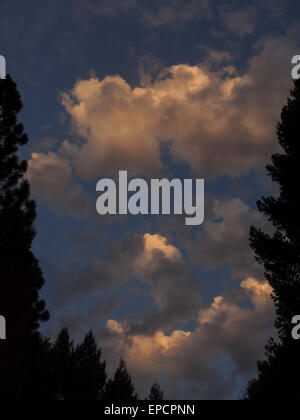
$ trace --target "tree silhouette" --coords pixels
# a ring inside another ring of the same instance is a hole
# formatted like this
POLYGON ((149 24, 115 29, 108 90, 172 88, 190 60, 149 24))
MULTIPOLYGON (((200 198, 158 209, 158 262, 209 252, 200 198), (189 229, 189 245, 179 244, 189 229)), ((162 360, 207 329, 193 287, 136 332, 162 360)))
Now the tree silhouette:
POLYGON ((298 192, 299 188, 298 184, 300 161, 300 81, 296 81, 287 104, 282 111, 281 120, 277 128, 278 140, 285 153, 272 155, 272 164, 266 167, 273 181, 279 185, 279 197, 264 197, 258 203, 259 210, 267 216, 274 226, 275 232, 270 235, 252 226, 250 234, 250 243, 256 254, 257 261, 265 267, 265 276, 273 290, 273 298, 276 309, 276 317, 275 326, 278 332, 279 342, 271 340, 266 348, 266 361, 258 363, 259 378, 251 381, 248 387, 246 398, 251 400, 262 399, 273 399, 297 398, 300 394, 298 382, 300 374, 299 362, 300 342, 292 340, 291 333, 293 327, 292 318, 300 313, 300 201, 298 192))
POLYGON ((118 401, 121 402, 128 402, 137 400, 137 396, 135 392, 135 389, 133 385, 132 380, 127 370, 125 362, 121 359, 118 367, 115 373, 114 378, 109 380, 106 387, 106 391, 104 396, 104 400, 110 402, 118 401))
POLYGON ((51 354, 52 344, 48 338, 43 338, 41 334, 38 332, 33 335, 32 358, 33 360, 29 367, 30 371, 22 396, 22 400, 27 401, 46 401, 50 400, 52 401, 57 399, 56 384, 56 379, 53 370, 53 366, 51 363, 51 354))
POLYGON ((67 328, 63 328, 54 343, 51 343, 49 339, 44 338, 38 333, 35 334, 35 341, 34 352, 35 362, 31 368, 31 374, 26 385, 26 390, 23 396, 23 400, 50 400, 85 401, 102 400, 106 383, 106 363, 101 361, 101 351, 97 346, 93 332, 91 331, 86 335, 83 341, 75 347, 71 339, 67 328))
POLYGON ((160 387, 158 383, 156 381, 151 388, 150 393, 147 399, 147 400, 151 401, 155 401, 160 402, 164 400, 164 394, 160 387))
POLYGON ((73 400, 74 385, 75 387, 74 380, 76 374, 75 369, 75 364, 74 345, 70 338, 70 336, 67 328, 63 328, 59 334, 50 352, 50 357, 49 364, 50 362, 53 377, 52 381, 54 384, 56 399, 59 400, 73 400))
POLYGON ((74 399, 79 400, 100 400, 103 396, 106 383, 106 363, 101 361, 101 351, 97 346, 96 340, 92 331, 90 331, 86 336, 83 342, 76 347, 75 354, 76 373, 75 384, 76 394, 74 399))
POLYGON ((26 367, 31 356, 33 334, 38 329, 40 321, 48 320, 49 315, 45 308, 45 302, 39 299, 39 291, 45 282, 37 260, 31 251, 31 247, 35 234, 33 226, 36 216, 36 209, 35 202, 30 199, 30 190, 29 183, 24 178, 27 168, 27 162, 18 160, 18 146, 26 144, 28 140, 22 125, 17 122, 17 115, 22 108, 22 102, 16 85, 8 75, 7 79, 0 80, 0 314, 6 318, 7 326, 7 340, 0 342, 0 393, 8 399, 15 399, 19 398, 27 372, 26 367))

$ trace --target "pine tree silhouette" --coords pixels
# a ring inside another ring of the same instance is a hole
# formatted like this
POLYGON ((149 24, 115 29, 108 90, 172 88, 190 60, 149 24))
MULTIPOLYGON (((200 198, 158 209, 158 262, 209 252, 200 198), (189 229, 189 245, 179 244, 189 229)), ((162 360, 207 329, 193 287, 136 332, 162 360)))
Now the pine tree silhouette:
POLYGON ((97 346, 96 340, 92 331, 90 331, 86 336, 83 342, 76 347, 75 354, 76 372, 75 385, 76 395, 74 399, 79 400, 100 400, 103 396, 106 383, 106 363, 101 361, 101 351, 97 346))
POLYGON ((45 308, 45 302, 39 299, 39 291, 44 283, 43 275, 38 263, 31 250, 31 246, 35 235, 33 226, 36 216, 36 207, 34 201, 30 199, 30 191, 29 184, 24 178, 27 168, 27 162, 18 160, 18 146, 26 144, 28 140, 22 125, 17 122, 17 115, 22 108, 22 102, 16 86, 11 77, 7 75, 7 79, 0 80, 0 314, 6 318, 7 328, 7 340, 0 342, 0 393, 8 399, 18 399, 22 391, 25 378, 27 374, 26 370, 31 356, 32 336, 39 327, 40 322, 48 319, 49 315, 45 308))
POLYGON ((74 381, 76 374, 76 367, 73 340, 72 342, 67 328, 63 328, 60 332, 50 352, 50 358, 49 362, 51 366, 53 378, 56 400, 72 400, 75 391, 74 389, 75 385, 74 381))
POLYGON ((133 385, 132 380, 127 370, 125 362, 121 359, 118 367, 115 373, 114 378, 109 380, 106 387, 106 391, 104 396, 104 400, 108 402, 128 402, 137 400, 137 394, 135 393, 135 389, 133 385))
POLYGON ((22 395, 22 400, 27 401, 52 401, 57 400, 56 379, 53 368, 51 357, 52 344, 48 338, 43 338, 41 334, 38 332, 34 334, 33 341, 33 348, 32 357, 33 361, 30 366, 30 374, 28 377, 24 391, 22 395))
POLYGON ((266 348, 267 361, 258 363, 259 378, 250 382, 247 392, 246 398, 251 400, 282 399, 298 398, 300 394, 299 378, 300 374, 299 362, 300 342, 292 340, 291 333, 293 327, 292 318, 300 313, 300 205, 298 180, 299 178, 300 156, 300 81, 296 81, 287 104, 283 109, 280 122, 277 128, 278 140, 285 153, 272 155, 272 164, 267 167, 268 172, 272 178, 279 186, 279 197, 264 197, 258 203, 259 210, 267 216, 275 228, 275 233, 270 235, 252 226, 250 234, 250 242, 259 263, 264 265, 266 278, 273 289, 273 298, 276 309, 276 319, 275 326, 278 332, 279 342, 270 340, 266 348))
POLYGON ((23 399, 27 401, 48 400, 86 401, 101 400, 103 397, 106 381, 106 363, 101 361, 101 350, 98 349, 94 335, 92 331, 88 333, 82 342, 75 347, 71 339, 67 328, 63 328, 60 332, 53 345, 48 338, 44 338, 38 333, 35 334, 35 342, 34 351, 35 363, 33 364, 31 374, 24 393, 23 399))
POLYGON ((164 401, 164 394, 160 387, 158 383, 156 381, 151 388, 150 393, 147 399, 147 400, 151 401, 155 401, 159 402, 164 401))

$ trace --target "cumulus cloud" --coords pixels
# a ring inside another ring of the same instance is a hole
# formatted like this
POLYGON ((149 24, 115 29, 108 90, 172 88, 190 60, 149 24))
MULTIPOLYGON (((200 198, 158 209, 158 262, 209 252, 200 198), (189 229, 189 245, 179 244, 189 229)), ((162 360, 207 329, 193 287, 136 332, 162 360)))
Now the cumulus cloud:
POLYGON ((236 300, 223 296, 216 297, 210 306, 199 311, 196 326, 193 330, 188 331, 180 330, 174 330, 168 335, 162 330, 157 330, 152 335, 132 334, 126 324, 119 323, 114 320, 109 320, 107 324, 108 337, 105 346, 105 352, 110 355, 115 362, 120 353, 127 361, 130 370, 137 381, 140 392, 146 392, 144 384, 159 377, 162 371, 161 380, 167 394, 181 398, 195 399, 208 398, 227 398, 232 397, 232 393, 239 390, 238 379, 248 375, 252 372, 256 360, 262 357, 262 349, 269 334, 274 314, 274 308, 270 298, 271 288, 266 284, 250 277, 241 283, 241 292, 244 297, 249 299, 252 304, 252 308, 245 308, 236 300), (230 384, 225 381, 222 374, 222 364, 225 360, 229 361, 237 381, 230 384), (185 383, 188 394, 183 395, 179 385, 185 383), (220 385, 216 396, 216 379, 220 385))
POLYGON ((194 318, 201 301, 200 290, 201 282, 191 274, 191 270, 178 248, 173 245, 164 237, 158 234, 151 234, 147 233, 143 235, 127 234, 121 241, 113 243, 107 254, 102 257, 96 254, 91 255, 85 267, 80 267, 76 264, 71 265, 61 276, 57 290, 57 299, 64 302, 64 306, 68 302, 75 302, 83 297, 92 296, 103 293, 109 293, 129 284, 131 279, 137 279, 148 288, 148 295, 151 299, 151 306, 156 305, 154 313, 143 308, 144 312, 138 315, 138 321, 131 325, 132 331, 142 331, 146 333, 150 333, 159 327, 164 328, 170 328, 178 322, 184 323, 194 318))
POLYGON ((283 73, 290 74, 290 57, 295 48, 292 43, 284 38, 266 41, 261 47, 261 51, 250 60, 247 72, 239 76, 233 73, 234 69, 228 66, 218 71, 213 71, 206 65, 191 66, 186 64, 174 65, 164 71, 151 83, 146 86, 131 87, 121 76, 108 76, 101 80, 94 78, 78 81, 71 92, 62 94, 62 103, 71 118, 73 130, 86 141, 71 160, 78 175, 87 179, 92 179, 99 175, 99 171, 110 172, 120 169, 126 169, 134 173, 154 174, 162 169, 159 144, 170 141, 170 150, 174 159, 186 161, 197 173, 204 177, 215 177, 221 175, 241 176, 253 169, 261 169, 276 146, 274 138, 276 121, 290 84, 288 77, 282 78, 283 73))
POLYGON ((184 259, 180 251, 172 245, 167 244, 167 240, 160 235, 149 235, 145 234, 144 239, 143 264, 140 264, 140 258, 135 263, 135 268, 137 271, 137 276, 145 282, 150 288, 149 293, 153 298, 157 308, 158 312, 144 315, 140 321, 135 324, 131 325, 131 330, 137 332, 150 333, 160 327, 165 328, 170 328, 178 322, 184 323, 194 319, 197 309, 201 303, 201 281, 196 277, 192 275, 191 268, 184 259), (149 259, 149 250, 152 256, 149 259))
POLYGON ((145 103, 144 98, 134 94, 130 86, 119 76, 107 76, 103 81, 93 78, 89 80, 78 82, 70 94, 64 94, 62 103, 71 117, 74 128, 79 135, 83 137, 86 141, 79 152, 74 158, 74 165, 79 175, 88 179, 98 176, 100 171, 105 173, 123 169, 127 169, 136 173, 140 171, 147 173, 160 169, 159 145, 154 134, 151 114, 153 111, 151 97, 149 104, 145 103))
POLYGON ((142 261, 137 263, 143 265, 148 264, 153 262, 153 256, 154 252, 160 252, 166 259, 175 260, 181 258, 181 254, 179 250, 175 247, 167 242, 167 238, 157 234, 152 235, 147 233, 144 236, 144 251, 141 260, 142 261))
POLYGON ((152 81, 144 76, 140 86, 132 87, 120 76, 108 76, 101 80, 93 76, 88 80, 79 80, 71 91, 62 94, 62 103, 70 118, 73 137, 62 142, 55 151, 34 154, 29 164, 29 177, 36 196, 40 196, 53 207, 74 216, 87 214, 86 205, 94 211, 94 203, 82 190, 79 180, 93 181, 103 174, 115 174, 120 170, 127 170, 132 174, 146 174, 157 176, 164 174, 160 145, 167 144, 174 160, 185 161, 200 178, 218 177, 225 174, 235 177, 264 168, 266 162, 278 146, 275 140, 275 125, 290 84, 289 77, 282 78, 282 74, 290 74, 290 58, 296 49, 292 41, 284 37, 266 41, 258 46, 259 51, 249 62, 247 72, 238 76, 234 67, 229 65, 230 55, 223 52, 220 56, 213 51, 209 62, 215 61, 213 65, 201 64, 194 66, 186 64, 174 65, 164 70, 152 81), (224 58, 228 63, 222 67, 224 58))

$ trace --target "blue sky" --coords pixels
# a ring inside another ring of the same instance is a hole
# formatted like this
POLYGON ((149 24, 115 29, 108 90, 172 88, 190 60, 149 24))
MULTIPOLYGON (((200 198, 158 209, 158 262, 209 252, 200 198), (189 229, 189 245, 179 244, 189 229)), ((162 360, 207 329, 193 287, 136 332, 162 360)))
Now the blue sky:
POLYGON ((277 193, 266 176, 263 168, 277 148, 275 127, 291 85, 291 57, 299 53, 298 30, 299 3, 294 0, 249 1, 245 6, 238 1, 192 0, 145 1, 141 0, 84 1, 72 0, 36 1, 2 0, 0 7, 0 53, 6 57, 8 71, 17 82, 25 106, 20 116, 31 141, 21 153, 29 162, 28 177, 38 206, 37 233, 34 249, 45 274, 46 284, 43 292, 52 316, 43 331, 53 337, 60 328, 67 325, 76 340, 92 327, 112 370, 121 356, 126 359, 140 394, 144 394, 155 379, 160 379, 167 397, 192 399, 213 398, 227 399, 239 397, 247 380, 255 373, 255 361, 263 355, 263 347, 271 332, 274 314, 269 297, 270 292, 248 246, 248 233, 251 223, 271 229, 257 211, 255 203, 262 194, 277 193), (133 175, 206 178, 206 213, 204 226, 187 229, 181 217, 168 216, 110 218, 98 216, 95 209, 97 180, 109 174, 113 176, 125 169, 133 175))

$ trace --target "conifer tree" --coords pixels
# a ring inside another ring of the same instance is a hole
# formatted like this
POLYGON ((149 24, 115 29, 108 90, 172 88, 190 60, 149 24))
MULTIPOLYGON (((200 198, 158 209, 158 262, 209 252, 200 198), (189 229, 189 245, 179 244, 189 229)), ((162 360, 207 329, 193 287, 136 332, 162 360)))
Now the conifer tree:
POLYGON ((81 343, 75 347, 71 339, 67 328, 63 328, 60 332, 53 345, 48 338, 44 338, 38 333, 35 334, 34 358, 34 363, 31 369, 31 374, 24 395, 24 400, 37 400, 90 401, 99 400, 103 397, 106 381, 106 363, 101 361, 101 351, 97 346, 95 338, 91 330, 81 343))
POLYGON ((125 362, 121 359, 118 367, 115 373, 114 378, 109 380, 106 387, 106 391, 104 397, 104 401, 115 402, 128 402, 137 400, 137 394, 135 393, 135 389, 133 385, 132 380, 127 370, 125 362))
POLYGON ((251 381, 248 387, 246 398, 251 400, 284 399, 298 398, 300 394, 299 378, 300 374, 299 362, 300 342, 292 339, 292 320, 294 316, 300 314, 300 210, 299 185, 300 151, 300 81, 296 81, 287 104, 282 110, 281 119, 277 128, 278 139, 284 153, 272 155, 272 164, 266 167, 273 181, 279 185, 279 197, 264 197, 258 203, 259 210, 266 215, 273 225, 275 230, 272 236, 252 226, 250 234, 250 242, 259 263, 264 265, 266 278, 273 289, 273 298, 276 309, 276 317, 275 326, 278 332, 279 342, 271 339, 266 348, 266 360, 258 363, 259 378, 251 381))
POLYGON ((63 328, 60 332, 51 350, 49 362, 51 366, 56 397, 57 400, 72 400, 73 396, 76 391, 74 390, 75 386, 74 380, 76 376, 76 367, 73 340, 72 342, 67 328, 63 328))
POLYGON ((151 401, 155 401, 160 402, 164 400, 164 394, 160 387, 158 383, 156 381, 151 388, 150 393, 148 397, 148 400, 151 401))
POLYGON ((56 381, 53 370, 53 367, 51 363, 51 355, 52 345, 49 339, 44 337, 38 332, 36 332, 33 337, 32 363, 29 367, 30 371, 22 397, 22 400, 27 401, 52 401, 57 400, 56 381))
POLYGON ((75 386, 75 395, 74 399, 83 401, 87 400, 89 401, 102 399, 106 383, 106 363, 101 361, 101 350, 98 348, 95 337, 91 330, 85 337, 83 342, 76 347, 75 354, 76 371, 75 386))
POLYGON ((49 315, 45 307, 45 302, 39 298, 39 291, 44 283, 43 275, 38 262, 32 252, 31 248, 35 233, 33 226, 36 216, 36 209, 35 202, 30 199, 30 190, 28 181, 24 178, 27 168, 27 162, 18 158, 18 147, 26 144, 28 140, 22 125, 17 120, 17 114, 22 110, 22 101, 16 85, 9 75, 7 79, 0 80, 0 314, 6 318, 7 328, 7 340, 0 341, 0 393, 10 399, 17 399, 21 394, 27 373, 26 368, 31 357, 32 335, 39 327, 40 322, 47 320, 49 315))

